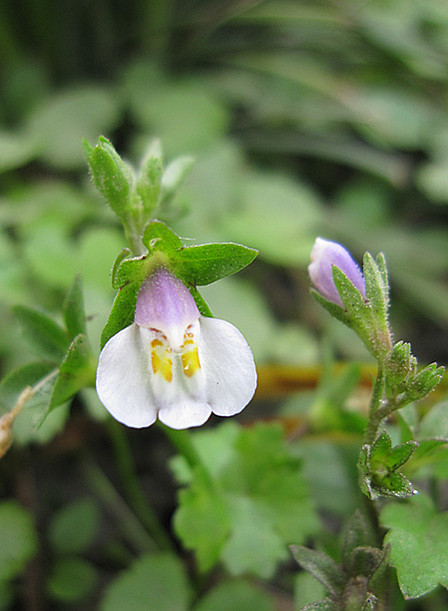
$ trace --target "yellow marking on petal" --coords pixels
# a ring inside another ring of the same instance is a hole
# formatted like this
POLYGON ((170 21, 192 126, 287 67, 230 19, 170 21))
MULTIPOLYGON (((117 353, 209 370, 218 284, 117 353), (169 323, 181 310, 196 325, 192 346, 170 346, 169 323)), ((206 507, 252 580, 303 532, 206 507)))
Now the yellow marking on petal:
POLYGON ((151 351, 151 362, 154 375, 155 374, 160 374, 167 382, 171 382, 173 377, 172 366, 172 360, 170 357, 171 349, 165 345, 160 339, 154 339, 151 343, 152 350, 151 351))
MULTIPOLYGON (((181 354, 181 358, 184 375, 188 377, 192 377, 201 367, 199 359, 198 348, 195 346, 194 348, 187 351, 185 351, 181 354)), ((194 341, 188 340, 184 344, 190 343, 194 345, 194 341)))

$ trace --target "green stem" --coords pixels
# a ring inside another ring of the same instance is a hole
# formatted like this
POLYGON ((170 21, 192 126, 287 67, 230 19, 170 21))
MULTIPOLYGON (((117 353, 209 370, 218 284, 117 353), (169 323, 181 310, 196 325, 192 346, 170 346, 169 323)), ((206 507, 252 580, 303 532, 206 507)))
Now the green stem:
POLYGON ((153 539, 161 549, 172 549, 172 543, 165 530, 159 520, 157 515, 148 502, 140 487, 138 479, 136 475, 134 462, 128 438, 121 426, 114 420, 110 419, 107 423, 110 438, 114 451, 117 466, 124 491, 134 511, 153 539))
POLYGON ((165 434, 170 440, 172 444, 185 459, 191 468, 200 467, 210 486, 215 486, 207 466, 203 461, 192 442, 189 432, 185 430, 175 430, 161 424, 161 426, 165 434))
POLYGON ((136 552, 151 552, 157 550, 157 545, 142 525, 136 516, 116 490, 110 481, 89 455, 85 455, 83 462, 83 470, 88 483, 94 493, 100 497, 104 504, 105 508, 113 514, 122 528, 124 533, 136 552))
POLYGON ((375 441, 378 435, 378 430, 382 422, 389 412, 385 407, 384 402, 385 380, 386 378, 384 366, 379 365, 377 377, 373 389, 369 411, 369 421, 365 436, 365 443, 370 445, 375 441))

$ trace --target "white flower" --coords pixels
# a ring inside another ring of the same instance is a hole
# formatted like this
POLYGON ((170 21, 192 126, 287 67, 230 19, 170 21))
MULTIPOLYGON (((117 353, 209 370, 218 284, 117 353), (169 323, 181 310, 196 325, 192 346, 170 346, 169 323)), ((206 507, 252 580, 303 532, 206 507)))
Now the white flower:
POLYGON ((256 387, 256 370, 251 350, 241 333, 231 324, 225 321, 201 316, 193 298, 186 286, 165 268, 159 268, 146 279, 138 294, 134 323, 114 335, 105 345, 100 355, 97 373, 96 386, 100 400, 115 419, 130 427, 140 428, 151 425, 157 418, 171 428, 180 429, 202 425, 212 413, 221 416, 231 416, 240 412, 252 398, 256 387))

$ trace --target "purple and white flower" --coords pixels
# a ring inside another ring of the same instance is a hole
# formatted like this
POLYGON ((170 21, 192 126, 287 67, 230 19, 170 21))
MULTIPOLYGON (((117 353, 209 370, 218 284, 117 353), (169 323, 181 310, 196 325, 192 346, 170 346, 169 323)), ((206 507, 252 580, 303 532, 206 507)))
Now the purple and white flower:
POLYGON ((219 416, 231 416, 241 412, 251 399, 256 389, 256 369, 251 351, 245 339, 233 325, 226 321, 201 315, 191 294, 185 285, 167 269, 159 268, 146 279, 139 291, 133 323, 110 338, 101 352, 97 371, 96 386, 100 400, 115 419, 128 426, 138 428, 147 427, 158 419, 171 428, 180 429, 203 425, 213 412, 219 416))
POLYGON ((343 303, 334 282, 333 275, 333 267, 339 268, 359 291, 365 299, 366 295, 365 280, 360 269, 353 259, 350 254, 341 244, 318 237, 315 241, 311 254, 311 262, 308 268, 308 272, 311 280, 314 286, 325 299, 338 305, 344 307, 343 303))

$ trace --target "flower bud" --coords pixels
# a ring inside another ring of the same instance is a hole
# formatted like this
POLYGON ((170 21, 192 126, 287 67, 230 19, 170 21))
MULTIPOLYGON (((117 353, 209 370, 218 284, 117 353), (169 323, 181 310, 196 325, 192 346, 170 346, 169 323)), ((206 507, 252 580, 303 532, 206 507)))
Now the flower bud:
POLYGON ((309 275, 312 282, 315 287, 323 297, 329 301, 342 307, 344 306, 335 284, 333 277, 333 267, 339 268, 347 277, 364 298, 366 297, 365 281, 364 277, 360 269, 353 259, 348 251, 341 245, 335 242, 325 240, 318 237, 315 242, 311 254, 311 262, 308 268, 309 275))

